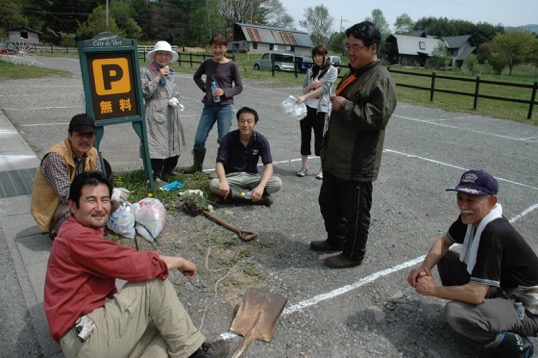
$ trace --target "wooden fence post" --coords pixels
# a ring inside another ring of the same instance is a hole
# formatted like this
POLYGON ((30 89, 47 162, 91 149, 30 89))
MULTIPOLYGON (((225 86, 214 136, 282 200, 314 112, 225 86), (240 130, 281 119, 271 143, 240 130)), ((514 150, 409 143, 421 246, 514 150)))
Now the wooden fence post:
POLYGON ((430 92, 430 101, 434 101, 435 85, 435 81, 436 73, 434 72, 432 72, 432 76, 430 92))
POLYGON ((481 77, 477 76, 475 86, 474 101, 473 105, 473 109, 475 110, 477 109, 477 105, 479 93, 480 78, 481 77))
POLYGON ((538 82, 534 82, 533 88, 529 105, 529 109, 527 117, 527 119, 531 119, 532 117, 532 115, 534 104, 536 100, 536 95, 538 87, 538 82))

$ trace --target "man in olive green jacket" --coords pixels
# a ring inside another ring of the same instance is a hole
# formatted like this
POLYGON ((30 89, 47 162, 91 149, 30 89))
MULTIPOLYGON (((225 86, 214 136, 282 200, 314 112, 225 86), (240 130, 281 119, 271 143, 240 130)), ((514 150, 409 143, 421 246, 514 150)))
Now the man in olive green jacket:
POLYGON ((344 77, 335 90, 336 95, 332 99, 332 111, 328 130, 321 147, 321 158, 323 170, 323 182, 319 196, 319 203, 328 236, 327 240, 311 242, 310 248, 315 251, 343 251, 338 255, 326 258, 325 263, 328 267, 335 268, 355 267, 361 264, 365 256, 370 220, 370 212, 372 201, 373 182, 378 176, 386 126, 397 104, 395 84, 388 71, 377 58, 380 40, 380 33, 374 23, 366 21, 357 24, 345 31, 348 38, 346 47, 351 69, 344 77))

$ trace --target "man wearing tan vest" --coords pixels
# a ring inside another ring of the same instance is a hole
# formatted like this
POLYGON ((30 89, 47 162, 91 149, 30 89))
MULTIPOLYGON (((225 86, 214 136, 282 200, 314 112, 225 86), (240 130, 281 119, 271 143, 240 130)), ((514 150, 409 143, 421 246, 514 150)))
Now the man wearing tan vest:
MULTIPOLYGON (((30 212, 41 229, 48 232, 50 240, 53 241, 61 224, 71 216, 67 202, 70 186, 76 175, 88 171, 101 171, 97 150, 93 147, 96 131, 95 120, 86 114, 77 114, 71 119, 68 130, 68 138, 54 145, 46 152, 36 173, 35 177, 30 212)), ((120 188, 116 188, 112 199, 116 201, 127 199, 128 190, 120 188)))

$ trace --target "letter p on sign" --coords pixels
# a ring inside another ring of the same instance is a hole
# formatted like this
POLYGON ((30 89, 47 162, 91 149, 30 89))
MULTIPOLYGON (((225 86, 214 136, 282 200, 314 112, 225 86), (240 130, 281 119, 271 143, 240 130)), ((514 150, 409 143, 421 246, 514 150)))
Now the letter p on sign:
POLYGON ((97 59, 92 62, 92 68, 94 75, 96 93, 100 96, 127 93, 131 91, 131 84, 128 60, 125 58, 111 58, 107 59, 97 59))

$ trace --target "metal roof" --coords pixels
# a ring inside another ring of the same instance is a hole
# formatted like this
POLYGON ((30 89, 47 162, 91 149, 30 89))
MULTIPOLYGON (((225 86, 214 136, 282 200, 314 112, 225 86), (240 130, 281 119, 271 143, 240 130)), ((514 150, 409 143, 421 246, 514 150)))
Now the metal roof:
POLYGON ((444 45, 444 42, 441 40, 425 37, 420 37, 401 35, 390 35, 389 38, 394 37, 396 41, 399 54, 406 55, 416 55, 419 53, 423 53, 429 55, 431 55, 434 50, 439 44, 444 45), (421 49, 421 43, 425 44, 421 49))
POLYGON ((465 35, 463 36, 455 36, 445 37, 445 39, 444 39, 446 43, 448 48, 459 48, 463 46, 468 40, 471 45, 475 45, 474 44, 471 38, 471 35, 465 35))
POLYGON ((281 28, 248 24, 236 23, 241 29, 247 41, 254 42, 276 44, 296 46, 307 47, 311 47, 312 43, 309 34, 305 32, 296 30, 292 30, 281 28))

